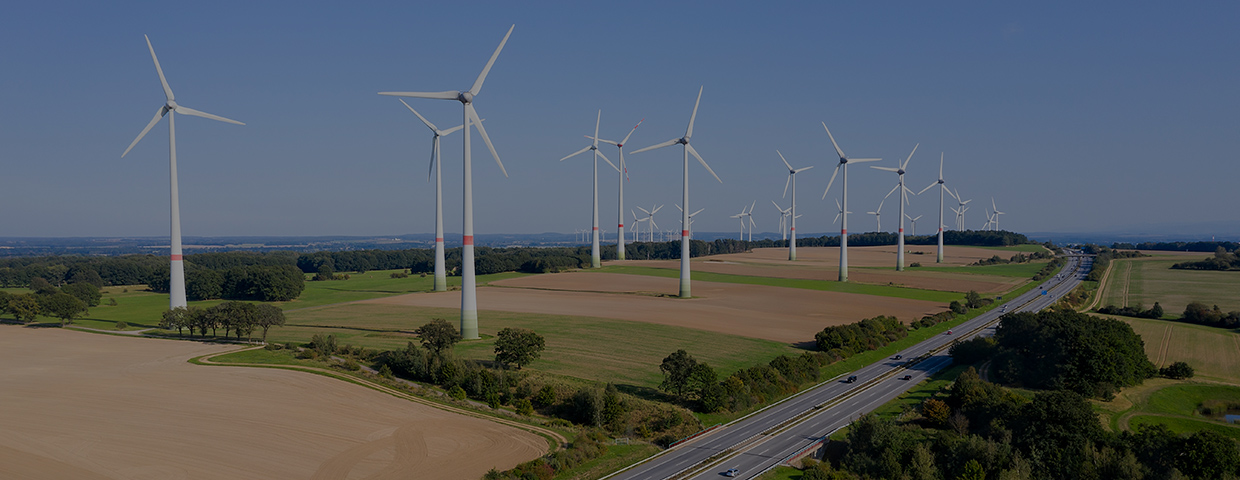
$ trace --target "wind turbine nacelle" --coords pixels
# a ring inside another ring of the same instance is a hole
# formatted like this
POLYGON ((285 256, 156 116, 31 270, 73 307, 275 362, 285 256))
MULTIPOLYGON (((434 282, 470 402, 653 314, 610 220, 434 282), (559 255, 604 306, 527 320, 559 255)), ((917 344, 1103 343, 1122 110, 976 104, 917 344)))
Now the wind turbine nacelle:
POLYGON ((895 172, 899 175, 903 175, 905 174, 905 170, 901 169, 899 169, 895 172))
POLYGON ((178 105, 174 100, 168 100, 166 103, 166 107, 170 110, 175 110, 178 105))
POLYGON ((467 91, 459 94, 457 98, 461 102, 466 104, 471 103, 473 98, 473 94, 467 91))
POLYGON ((688 138, 684 137, 681 137, 677 142, 677 143, 682 144, 688 144, 689 142, 688 138))

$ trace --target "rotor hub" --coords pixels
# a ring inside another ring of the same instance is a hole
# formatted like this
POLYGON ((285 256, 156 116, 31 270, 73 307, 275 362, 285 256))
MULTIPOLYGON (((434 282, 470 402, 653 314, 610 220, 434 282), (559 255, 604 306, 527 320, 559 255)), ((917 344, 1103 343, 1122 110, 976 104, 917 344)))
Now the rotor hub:
POLYGON ((471 103, 473 98, 473 94, 469 92, 463 92, 458 95, 458 100, 462 103, 467 104, 471 103))
POLYGON ((169 110, 175 110, 178 105, 177 104, 174 100, 171 100, 167 101, 166 106, 169 110))
POLYGON ((842 164, 846 164, 848 163, 848 159, 844 158, 845 157, 840 157, 840 159, 839 163, 842 164))
POLYGON ((682 144, 688 144, 689 142, 689 138, 687 137, 683 137, 679 139, 677 143, 682 144))
POLYGON ((898 173, 898 175, 904 175, 905 173, 906 172, 902 169, 898 169, 896 173, 898 173))

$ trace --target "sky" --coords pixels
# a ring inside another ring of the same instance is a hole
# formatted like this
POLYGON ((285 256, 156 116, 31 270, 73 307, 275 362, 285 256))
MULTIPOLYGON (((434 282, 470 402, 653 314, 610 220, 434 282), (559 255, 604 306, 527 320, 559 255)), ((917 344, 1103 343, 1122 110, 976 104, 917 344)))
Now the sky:
MULTIPOLYGON (((972 202, 965 218, 969 228, 980 228, 993 197, 1007 231, 1072 232, 1150 228, 1172 224, 1237 224, 1240 139, 1240 3, 1228 2, 559 2, 53 2, 8 4, 0 25, 0 236, 167 236, 169 222, 167 119, 160 123, 124 159, 121 154, 165 100, 142 34, 148 34, 179 104, 247 123, 243 127, 179 114, 177 137, 182 232, 188 236, 293 235, 390 235, 434 232, 434 184, 427 182, 431 132, 399 102, 376 92, 467 90, 509 27, 516 27, 474 103, 509 174, 505 179, 476 133, 472 139, 476 233, 570 232, 591 226, 591 158, 558 159, 585 146, 601 109, 601 137, 619 140, 642 118, 628 151, 683 136, 699 87, 703 92, 692 143, 723 181, 717 183, 695 160, 689 167, 690 199, 695 231, 736 231, 734 215, 754 201, 757 231, 776 231, 786 174, 777 149, 796 167, 815 166, 798 176, 799 232, 832 232, 840 181, 825 201, 822 193, 838 160, 822 127, 825 121, 848 156, 884 158, 850 170, 850 231, 873 231, 873 212, 897 177, 866 165, 894 166, 919 144, 905 179, 915 192, 934 182, 942 153, 946 183, 972 202)), ((678 229, 682 179, 681 148, 673 147, 627 156, 626 211, 666 204, 655 220, 664 229, 678 229)), ((458 132, 443 139, 445 228, 461 231, 461 136, 458 132)), ((600 226, 615 238, 617 173, 599 161, 600 226)), ((461 124, 460 103, 412 98, 409 103, 442 129, 461 124)), ((932 232, 938 197, 933 190, 909 200, 920 233, 932 232)), ((895 196, 882 207, 884 231, 896 228, 895 196)), ((614 146, 601 149, 615 161, 614 146)))

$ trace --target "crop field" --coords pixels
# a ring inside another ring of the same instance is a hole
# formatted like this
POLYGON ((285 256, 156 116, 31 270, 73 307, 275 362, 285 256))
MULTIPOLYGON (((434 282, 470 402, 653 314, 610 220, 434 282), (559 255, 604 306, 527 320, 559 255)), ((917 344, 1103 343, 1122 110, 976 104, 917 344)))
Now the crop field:
POLYGON ((491 468, 506 469, 545 453, 549 444, 538 435, 487 420, 455 414, 322 376, 276 369, 204 367, 186 363, 188 358, 237 348, 233 346, 88 334, 52 329, 36 329, 0 324, 0 359, 7 367, 0 371, 0 409, 21 414, 0 417, 0 478, 70 478, 92 480, 119 478, 190 478, 213 479, 256 478, 378 478, 396 472, 416 471, 427 478, 475 480, 491 468))
POLYGON ((1240 333, 1212 327, 1194 325, 1171 321, 1122 317, 1112 317, 1123 321, 1131 325, 1134 331, 1142 337, 1147 355, 1156 366, 1161 368, 1177 361, 1183 361, 1192 366, 1199 378, 1235 384, 1240 384, 1240 333))
POLYGON ((1117 260, 1112 263, 1111 270, 1102 294, 1100 305, 1134 306, 1139 304, 1148 309, 1156 301, 1160 303, 1168 315, 1179 316, 1190 301, 1199 301, 1208 305, 1217 305, 1224 311, 1240 310, 1240 271, 1214 271, 1174 270, 1170 268, 1174 263, 1207 258, 1210 254, 1200 253, 1194 256, 1178 255, 1162 255, 1144 258, 1117 260))
MULTIPOLYGON (((499 311, 480 311, 479 318, 481 340, 461 342, 454 351, 467 359, 494 360, 494 337, 499 330, 510 327, 532 329, 545 338, 547 347, 541 358, 533 362, 528 368, 550 373, 642 387, 655 387, 663 380, 657 367, 668 354, 683 348, 699 360, 710 364, 723 374, 768 361, 781 354, 798 355, 800 350, 785 343, 668 325, 592 317, 522 313, 499 311)), ((443 318, 455 323, 459 317, 458 309, 417 307, 366 302, 326 307, 289 313, 288 323, 296 325, 272 330, 270 340, 280 342, 293 341, 304 342, 317 333, 337 335, 340 343, 384 349, 402 348, 409 341, 418 341, 411 331, 435 318, 443 318)), ((803 340, 813 340, 812 333, 803 340)))

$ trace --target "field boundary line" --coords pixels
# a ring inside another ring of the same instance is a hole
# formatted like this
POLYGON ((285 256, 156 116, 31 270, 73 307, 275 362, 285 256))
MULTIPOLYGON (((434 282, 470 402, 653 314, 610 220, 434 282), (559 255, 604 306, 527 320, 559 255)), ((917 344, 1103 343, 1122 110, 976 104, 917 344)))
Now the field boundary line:
POLYGON ((1101 300, 1108 285, 1108 281, 1111 273, 1114 262, 1109 262, 1107 268, 1099 282, 1099 285, 1093 300, 1087 305, 1078 310, 1082 312, 1094 309, 1101 300))
POLYGON ((1160 348, 1157 366, 1161 368, 1164 366, 1167 353, 1169 349, 1170 340, 1173 333, 1173 325, 1169 324, 1166 327, 1163 337, 1160 343, 1160 348))
POLYGON ((324 368, 294 365, 239 363, 224 363, 211 360, 223 355, 264 348, 262 345, 195 357, 188 360, 192 364, 210 366, 268 368, 301 372, 324 376, 374 390, 402 399, 434 408, 475 418, 486 420, 527 431, 554 441, 548 453, 555 451, 569 443, 566 437, 552 430, 476 411, 455 407, 425 399, 367 379, 344 374, 324 368))

